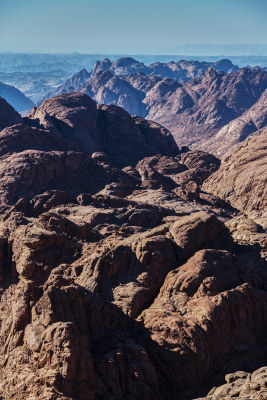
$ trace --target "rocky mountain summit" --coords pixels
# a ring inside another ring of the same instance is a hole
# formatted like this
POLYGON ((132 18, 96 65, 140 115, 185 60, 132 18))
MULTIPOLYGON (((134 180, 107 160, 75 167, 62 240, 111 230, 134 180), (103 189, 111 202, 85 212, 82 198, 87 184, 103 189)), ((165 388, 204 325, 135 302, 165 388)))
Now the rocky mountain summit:
POLYGON ((239 70, 238 66, 234 65, 230 60, 224 59, 214 62, 198 61, 190 60, 192 61, 181 60, 177 62, 172 61, 167 63, 161 62, 155 62, 148 65, 149 66, 130 57, 122 57, 112 62, 107 57, 106 59, 97 61, 92 71, 92 75, 109 70, 113 74, 119 76, 128 76, 140 72, 147 75, 157 76, 161 78, 170 78, 178 81, 179 82, 185 82, 193 78, 201 76, 208 68, 212 68, 217 71, 232 72, 239 70))
MULTIPOLYGON (((128 113, 117 105, 98 105, 84 93, 73 93, 47 99, 26 118, 21 118, 10 105, 0 98, 0 278, 0 337, 1 364, 0 398, 4 400, 120 400, 125 399, 190 400, 198 398, 216 399, 229 394, 241 399, 246 392, 262 400, 266 392, 265 373, 267 362, 266 333, 267 326, 266 177, 266 135, 256 136, 246 141, 237 153, 222 162, 213 155, 200 150, 178 147, 169 131, 156 123, 128 113)), ((253 94, 257 97, 260 91, 255 83, 253 94)))
MULTIPOLYGON (((98 60, 94 66, 90 73, 85 69, 80 70, 82 71, 76 73, 63 84, 58 87, 56 91, 47 94, 45 97, 49 97, 52 95, 57 95, 81 90, 85 86, 91 83, 94 87, 94 77, 101 75, 106 72, 103 76, 111 78, 114 76, 122 78, 125 78, 133 76, 130 82, 136 88, 135 79, 136 74, 138 77, 149 76, 154 77, 154 84, 163 79, 168 78, 181 83, 186 82, 194 78, 199 77, 209 68, 212 68, 217 71, 222 71, 226 73, 237 71, 239 68, 229 60, 222 60, 214 62, 196 61, 189 61, 183 60, 176 62, 172 61, 168 63, 155 62, 147 66, 143 63, 136 60, 130 57, 122 57, 112 62, 107 58, 103 60, 98 60)), ((117 80, 122 84, 123 84, 123 80, 117 80)))

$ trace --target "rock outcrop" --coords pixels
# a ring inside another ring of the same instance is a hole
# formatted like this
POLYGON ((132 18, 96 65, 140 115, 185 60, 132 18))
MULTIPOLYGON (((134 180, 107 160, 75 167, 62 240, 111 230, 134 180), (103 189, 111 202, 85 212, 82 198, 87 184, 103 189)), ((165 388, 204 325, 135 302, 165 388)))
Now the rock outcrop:
POLYGON ((266 218, 267 202, 267 176, 266 172, 267 164, 267 135, 263 134, 249 138, 245 141, 243 145, 236 150, 223 161, 219 170, 206 180, 202 186, 203 190, 214 194, 225 200, 229 201, 236 208, 255 218, 260 217, 266 218))
POLYGON ((215 387, 209 392, 207 396, 200 400, 213 400, 231 398, 240 398, 245 400, 258 399, 265 399, 267 396, 267 367, 263 367, 251 373, 243 371, 237 371, 233 373, 228 374, 225 376, 226 384, 219 387, 215 387))
POLYGON ((147 156, 155 155, 159 153, 170 156, 174 156, 178 154, 179 150, 171 134, 165 129, 159 125, 145 120, 141 118, 133 118, 125 111, 119 107, 111 106, 96 106, 95 102, 85 94, 79 93, 61 95, 45 100, 39 108, 32 111, 29 117, 32 121, 69 141, 74 143, 80 151, 86 152, 90 155, 96 152, 105 152, 109 160, 120 167, 133 166, 141 159, 147 156))

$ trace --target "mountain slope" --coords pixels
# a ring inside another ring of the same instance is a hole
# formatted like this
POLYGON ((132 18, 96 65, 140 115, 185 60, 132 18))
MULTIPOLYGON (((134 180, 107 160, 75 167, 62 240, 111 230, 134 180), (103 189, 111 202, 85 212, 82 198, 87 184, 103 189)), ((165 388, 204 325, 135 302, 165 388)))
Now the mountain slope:
POLYGON ((4 98, 10 104, 19 112, 27 111, 31 110, 34 105, 34 103, 21 92, 13 86, 4 84, 0 82, 0 96, 4 98))
POLYGON ((225 200, 230 201, 233 206, 245 212, 252 217, 257 217, 261 216, 267 218, 267 129, 264 129, 262 135, 248 138, 242 145, 231 154, 225 158, 218 171, 213 174, 203 185, 203 189, 208 192, 216 195, 225 200))
POLYGON ((16 124, 23 122, 21 117, 14 109, 4 98, 0 97, 0 131, 6 127, 16 124))
POLYGON ((205 149, 205 142, 226 124, 238 117, 252 106, 260 97, 267 87, 267 73, 259 69, 242 68, 238 71, 230 74, 225 74, 221 72, 217 72, 211 69, 207 70, 201 78, 197 78, 188 82, 174 91, 165 89, 162 95, 158 88, 153 88, 152 93, 148 92, 146 100, 149 109, 147 117, 160 123, 170 130, 174 136, 178 144, 188 145, 198 148, 205 149))
POLYGON ((222 128, 214 135, 209 139, 203 141, 203 144, 198 144, 198 148, 202 148, 220 157, 230 151, 231 153, 234 146, 242 142, 249 136, 256 134, 260 134, 267 124, 267 88, 256 103, 242 114, 241 116, 233 120, 222 128))

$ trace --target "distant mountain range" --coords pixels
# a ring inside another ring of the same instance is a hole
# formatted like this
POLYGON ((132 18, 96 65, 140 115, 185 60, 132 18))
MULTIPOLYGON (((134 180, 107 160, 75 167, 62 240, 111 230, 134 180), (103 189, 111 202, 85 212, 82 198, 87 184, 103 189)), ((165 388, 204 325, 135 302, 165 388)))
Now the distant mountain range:
POLYGON ((61 70, 53 70, 46 72, 0 72, 0 82, 15 86, 35 103, 43 96, 52 90, 56 90, 56 88, 65 82, 72 74, 61 70))
MULTIPOLYGON (((6 53, 0 53, 0 72, 49 72, 57 70, 64 70, 71 74, 85 68, 88 70, 92 69, 97 60, 103 59, 108 57, 112 62, 121 57, 129 57, 129 54, 82 54, 78 53, 62 54, 6 53)), ((136 54, 130 56, 146 64, 157 62, 161 62, 166 63, 172 61, 178 61, 183 59, 189 61, 193 60, 214 62, 224 58, 230 59, 235 64, 239 65, 240 67, 249 65, 267 67, 267 55, 257 55, 256 52, 248 52, 243 49, 244 53, 235 51, 227 53, 226 49, 221 49, 217 56, 208 54, 208 49, 201 54, 197 53, 193 47, 190 53, 184 51, 179 53, 166 55, 136 54)))
POLYGON ((47 97, 78 91, 88 94, 98 103, 119 105, 132 115, 136 114, 159 123, 171 131, 179 146, 187 145, 191 147, 208 151, 221 157, 228 151, 230 145, 237 144, 264 127, 267 119, 266 95, 267 81, 267 71, 259 68, 243 68, 239 69, 228 60, 221 60, 214 63, 193 61, 185 61, 165 63, 153 63, 148 66, 132 58, 120 58, 112 62, 108 59, 97 61, 90 74, 84 69, 70 78, 54 92, 47 97), (227 132, 227 140, 224 139, 225 132, 227 132))
MULTIPOLYGON (((44 54, 10 53, 0 53, 0 82, 15 86, 34 102, 37 102, 62 84, 73 74, 83 69, 91 71, 98 60, 102 60, 108 57, 111 62, 115 61, 123 55, 116 54, 111 55, 103 54, 81 54, 77 53, 65 54, 44 54)), ((179 60, 189 61, 190 63, 199 62, 204 62, 215 63, 222 59, 230 59, 233 64, 241 67, 249 65, 263 68, 267 68, 267 56, 263 55, 258 55, 250 56, 246 48, 243 49, 243 56, 238 56, 234 55, 228 56, 223 56, 223 54, 227 54, 222 47, 219 52, 220 56, 199 55, 193 47, 189 47, 179 54, 165 55, 151 55, 147 54, 139 55, 132 55, 131 57, 146 65, 153 64, 159 75, 160 71, 156 64, 171 64, 172 60, 176 65, 179 60)), ((229 48, 229 54, 242 54, 232 48, 229 48)), ((210 54, 209 47, 203 47, 203 54, 210 54)), ((265 54, 258 51, 250 54, 265 54)), ((122 56, 125 57, 130 58, 126 55, 122 56)), ((174 74, 168 77, 172 78, 174 74)))
MULTIPOLYGON (((224 59, 213 62, 181 60, 177 62, 155 62, 148 65, 131 57, 121 57, 113 61, 108 58, 97 60, 90 72, 85 68, 69 77, 66 72, 60 70, 52 72, 34 73, 0 73, 0 78, 10 76, 14 83, 17 79, 26 92, 30 95, 39 106, 45 98, 73 92, 81 92, 87 94, 99 104, 114 105, 122 107, 132 115, 137 115, 159 123, 170 130, 179 146, 188 146, 210 152, 222 158, 228 151, 230 146, 234 146, 243 141, 249 136, 261 133, 267 122, 267 72, 264 68, 254 67, 245 67, 240 69, 229 60, 224 59)), ((0 93, 17 111, 24 112, 28 111, 35 105, 19 91, 12 86, 1 84, 0 93)))
MULTIPOLYGON (((77 91, 85 91, 91 96, 95 96, 96 101, 106 103, 117 104, 123 107, 132 114, 147 114, 143 109, 143 105, 138 105, 136 110, 134 105, 129 104, 129 94, 134 102, 133 98, 137 96, 139 101, 142 101, 147 91, 163 79, 167 78, 182 83, 194 78, 199 77, 209 68, 227 73, 239 70, 238 66, 232 64, 231 60, 221 60, 214 62, 208 62, 190 61, 182 60, 178 62, 171 62, 165 63, 157 62, 147 65, 130 57, 122 57, 112 62, 107 58, 103 60, 98 60, 90 73, 85 69, 73 75, 63 84, 54 91, 47 94, 39 103, 45 98, 65 93, 77 91), (106 91, 96 94, 102 86, 105 86, 106 91), (119 99, 120 94, 124 97, 119 99)), ((174 84, 175 88, 178 85, 174 84)))

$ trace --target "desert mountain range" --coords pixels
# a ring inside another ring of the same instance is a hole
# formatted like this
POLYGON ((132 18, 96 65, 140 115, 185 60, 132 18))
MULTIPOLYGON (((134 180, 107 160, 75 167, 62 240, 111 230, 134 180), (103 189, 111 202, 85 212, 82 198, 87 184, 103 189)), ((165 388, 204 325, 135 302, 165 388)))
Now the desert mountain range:
POLYGON ((237 145, 251 135, 257 132, 266 126, 266 104, 267 72, 261 68, 238 68, 228 60, 222 60, 214 63, 181 61, 176 63, 155 63, 147 66, 131 58, 121 58, 113 62, 108 59, 97 62, 90 74, 84 69, 70 78, 50 96, 79 91, 87 94, 99 104, 113 104, 122 107, 132 115, 138 115, 161 124, 172 133, 178 146, 188 146, 192 148, 207 151, 221 158, 225 155, 230 147, 237 145))
MULTIPOLYGON (((130 57, 122 57, 113 61, 108 58, 97 61, 90 72, 84 69, 68 78, 62 85, 58 86, 58 81, 63 79, 65 73, 53 71, 40 74, 38 79, 38 73, 29 73, 24 82, 23 90, 28 93, 34 90, 33 99, 43 99, 66 93, 81 92, 87 94, 99 104, 114 105, 120 106, 132 115, 136 115, 158 123, 169 130, 174 137, 179 147, 188 146, 193 149, 203 150, 221 158, 225 157, 229 150, 243 142, 248 136, 260 134, 266 125, 266 106, 267 72, 264 68, 254 67, 239 68, 229 60, 225 59, 212 62, 182 60, 178 62, 155 62, 147 65, 130 57), (57 89, 44 95, 48 85, 57 89)), ((15 88, 9 85, 1 84, 0 91, 6 100, 19 111, 26 115, 34 104, 15 88)), ((16 73, 12 73, 13 80, 20 79, 16 73)), ((43 100, 39 100, 37 105, 41 105, 43 100)))

